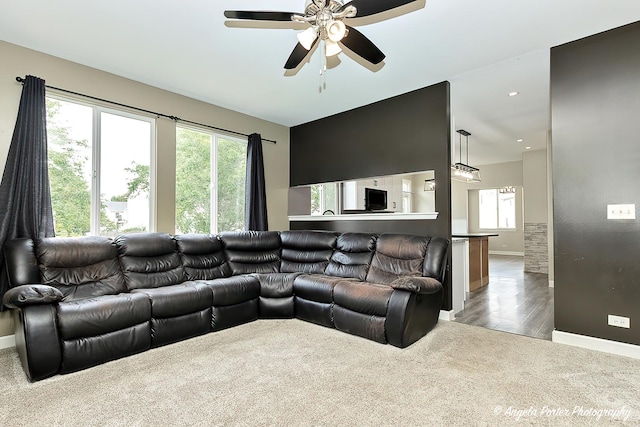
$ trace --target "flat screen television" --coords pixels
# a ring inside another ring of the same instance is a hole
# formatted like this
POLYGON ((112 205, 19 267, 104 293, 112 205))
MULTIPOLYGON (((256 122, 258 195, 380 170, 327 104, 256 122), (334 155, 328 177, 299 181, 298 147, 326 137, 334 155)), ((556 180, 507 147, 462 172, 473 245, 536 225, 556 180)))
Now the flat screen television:
POLYGON ((369 211, 384 210, 387 208, 387 191, 378 189, 365 188, 365 210, 369 211))

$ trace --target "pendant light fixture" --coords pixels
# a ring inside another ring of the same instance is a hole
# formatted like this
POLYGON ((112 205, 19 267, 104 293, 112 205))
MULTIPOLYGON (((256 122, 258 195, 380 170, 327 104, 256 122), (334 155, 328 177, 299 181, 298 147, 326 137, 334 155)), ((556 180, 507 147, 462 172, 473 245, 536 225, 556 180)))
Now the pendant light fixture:
POLYGON ((451 166, 451 179, 468 183, 481 182, 481 178, 479 169, 468 165, 468 144, 470 133, 465 130, 461 129, 456 131, 459 135, 459 148, 458 153, 459 161, 451 166), (462 139, 463 135, 466 138, 465 149, 467 163, 462 163, 462 139))

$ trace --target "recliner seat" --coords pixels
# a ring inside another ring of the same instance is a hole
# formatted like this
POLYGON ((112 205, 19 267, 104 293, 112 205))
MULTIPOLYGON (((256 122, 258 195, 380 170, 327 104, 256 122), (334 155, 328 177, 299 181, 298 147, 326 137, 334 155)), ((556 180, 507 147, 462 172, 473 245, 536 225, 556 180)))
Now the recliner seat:
POLYGON ((11 288, 5 295, 2 302, 16 314, 16 347, 28 378, 33 382, 59 373, 72 372, 159 346, 263 318, 296 318, 399 347, 406 347, 425 335, 437 322, 441 306, 448 247, 447 239, 393 234, 343 233, 316 231, 284 231, 280 232, 230 232, 217 235, 191 234, 171 236, 165 233, 124 234, 112 239, 94 236, 77 238, 17 239, 6 243, 4 249, 11 288))

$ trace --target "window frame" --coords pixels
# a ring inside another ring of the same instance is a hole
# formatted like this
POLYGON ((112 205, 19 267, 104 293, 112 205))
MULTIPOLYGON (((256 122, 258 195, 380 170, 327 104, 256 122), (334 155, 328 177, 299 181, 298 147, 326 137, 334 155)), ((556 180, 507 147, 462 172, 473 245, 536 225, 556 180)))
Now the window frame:
POLYGON ((402 178, 401 180, 402 212, 405 213, 411 213, 413 209, 413 183, 411 179, 402 178), (408 185, 405 187, 405 183, 408 185))
MULTIPOLYGON (((248 137, 244 138, 217 131, 200 126, 187 124, 176 124, 175 130, 176 136, 176 151, 177 149, 177 134, 180 128, 192 132, 197 132, 209 135, 210 139, 210 154, 211 158, 209 174, 210 178, 210 183, 209 224, 209 234, 217 234, 221 231, 218 230, 218 197, 219 193, 218 182, 218 140, 221 139, 241 143, 245 145, 245 154, 248 141, 248 137)), ((177 226, 176 216, 174 218, 174 225, 177 226)), ((177 164, 177 155, 176 157, 176 166, 177 164)), ((177 175, 174 179, 176 181, 177 175)))
POLYGON ((335 214, 340 212, 340 206, 339 202, 340 198, 341 187, 338 182, 331 182, 329 183, 311 184, 310 187, 312 192, 314 187, 318 187, 319 197, 319 211, 315 213, 312 209, 311 215, 315 216, 319 216, 323 215, 327 210, 331 210, 335 214), (334 195, 335 200, 332 206, 328 206, 326 198, 327 186, 333 187, 334 195))
POLYGON ((514 225, 511 227, 500 227, 500 205, 499 194, 500 196, 499 188, 487 188, 478 190, 478 230, 497 231, 518 231, 518 211, 517 207, 518 193, 518 187, 515 187, 513 209, 514 225), (482 227, 481 217, 482 213, 481 204, 483 191, 493 191, 495 195, 495 199, 496 211, 495 210, 496 227, 482 227))
POLYGON ((45 89, 45 98, 63 102, 76 104, 92 109, 91 174, 90 190, 91 194, 90 223, 89 235, 96 236, 101 236, 100 229, 100 218, 101 194, 100 187, 101 165, 101 152, 102 142, 101 138, 102 120, 101 113, 124 117, 149 123, 150 127, 150 135, 149 146, 150 150, 149 163, 149 207, 148 232, 156 232, 156 176, 157 142, 156 117, 105 106, 102 102, 93 103, 85 99, 61 94, 55 90, 45 89))

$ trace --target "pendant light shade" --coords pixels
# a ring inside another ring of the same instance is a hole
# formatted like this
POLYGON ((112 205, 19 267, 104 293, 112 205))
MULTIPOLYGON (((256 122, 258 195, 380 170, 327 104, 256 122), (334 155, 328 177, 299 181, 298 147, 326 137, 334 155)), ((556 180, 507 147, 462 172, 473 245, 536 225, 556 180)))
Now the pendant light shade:
POLYGON ((314 42, 318 36, 318 28, 313 26, 308 28, 304 31, 297 34, 297 38, 300 43, 306 50, 310 50, 314 42))
POLYGON ((325 43, 325 53, 327 57, 335 56, 336 55, 343 51, 342 50, 339 45, 335 42, 331 40, 327 39, 325 43))
POLYGON ((326 28, 327 32, 327 36, 331 41, 336 42, 342 40, 345 35, 346 31, 346 26, 342 21, 332 20, 327 24, 326 28))

